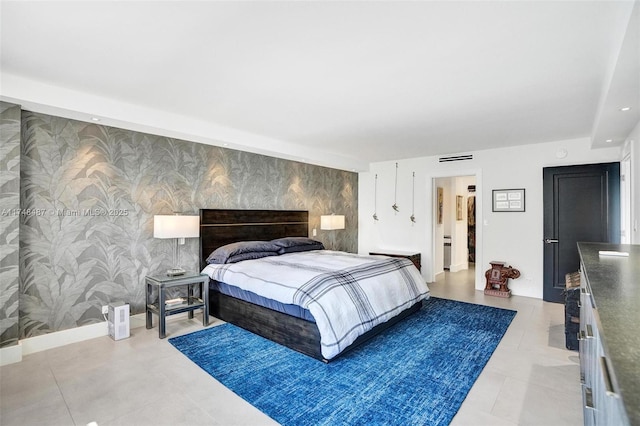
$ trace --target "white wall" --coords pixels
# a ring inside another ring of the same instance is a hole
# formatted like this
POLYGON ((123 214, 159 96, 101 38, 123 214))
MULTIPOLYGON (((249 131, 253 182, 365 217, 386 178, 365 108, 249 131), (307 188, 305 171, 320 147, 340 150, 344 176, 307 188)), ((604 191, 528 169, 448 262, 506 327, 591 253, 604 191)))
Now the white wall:
MULTIPOLYGON (((587 138, 472 152, 474 160, 440 164, 437 157, 425 157, 398 161, 398 186, 397 203, 400 213, 393 212, 395 162, 382 162, 372 164, 369 172, 359 174, 359 253, 366 253, 375 249, 416 250, 422 254, 422 274, 429 283, 434 277, 433 259, 435 251, 434 202, 434 179, 439 177, 475 175, 476 179, 477 234, 476 239, 476 289, 484 289, 484 273, 492 260, 501 260, 521 270, 521 277, 509 283, 513 294, 541 298, 543 293, 543 214, 542 167, 620 161, 620 148, 592 149, 587 138), (491 208, 491 190, 508 188, 526 188, 526 211, 521 213, 492 213, 491 208), (412 189, 411 174, 415 170, 415 224, 411 224, 412 189), (378 173, 377 213, 379 221, 375 222, 371 217, 374 211, 374 176, 378 173), (562 148, 569 154, 561 160, 555 155, 562 148)), ((640 199, 636 192, 636 200, 640 199)))
POLYGON ((640 123, 639 121, 627 139, 627 151, 629 151, 631 155, 631 244, 640 244, 640 123))

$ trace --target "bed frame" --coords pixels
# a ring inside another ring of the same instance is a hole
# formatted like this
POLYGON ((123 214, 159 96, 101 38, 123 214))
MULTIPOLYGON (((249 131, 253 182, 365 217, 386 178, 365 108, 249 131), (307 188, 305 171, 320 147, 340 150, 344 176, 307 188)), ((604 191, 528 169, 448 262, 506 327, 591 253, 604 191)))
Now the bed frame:
MULTIPOLYGON (((288 236, 300 236, 307 237, 309 228, 307 211, 293 210, 251 210, 201 209, 200 214, 200 257, 201 269, 206 266, 205 258, 215 249, 226 244, 241 241, 268 240, 288 236)), ((322 356, 320 345, 320 334, 315 323, 282 313, 210 290, 209 301, 211 315, 314 358, 327 362, 322 356)), ((361 336, 340 354, 341 355, 420 309, 421 301, 388 321, 375 327, 361 336)))

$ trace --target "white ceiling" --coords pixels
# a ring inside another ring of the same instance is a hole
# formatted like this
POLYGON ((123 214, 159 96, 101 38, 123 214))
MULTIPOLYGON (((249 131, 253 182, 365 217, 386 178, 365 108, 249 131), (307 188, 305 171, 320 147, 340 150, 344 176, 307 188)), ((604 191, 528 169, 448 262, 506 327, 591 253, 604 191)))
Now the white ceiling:
POLYGON ((592 136, 594 147, 621 143, 640 119, 640 22, 638 1, 413 1, 191 2, 1 1, 1 95, 4 100, 17 101, 27 108, 87 120, 96 115, 105 124, 169 135, 345 169, 366 170, 370 162, 452 153, 592 136), (634 108, 625 114, 618 110, 625 105, 634 108))

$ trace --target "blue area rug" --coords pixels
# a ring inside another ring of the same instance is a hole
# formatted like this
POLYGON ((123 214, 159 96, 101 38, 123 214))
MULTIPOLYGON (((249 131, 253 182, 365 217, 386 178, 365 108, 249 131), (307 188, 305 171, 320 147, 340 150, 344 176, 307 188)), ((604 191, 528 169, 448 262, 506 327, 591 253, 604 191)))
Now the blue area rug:
POLYGON ((425 302, 421 310, 361 346, 328 364, 315 360, 229 324, 219 326, 169 339, 174 346, 212 376, 247 401, 283 425, 444 425, 449 424, 496 347, 517 312, 433 297, 425 302))

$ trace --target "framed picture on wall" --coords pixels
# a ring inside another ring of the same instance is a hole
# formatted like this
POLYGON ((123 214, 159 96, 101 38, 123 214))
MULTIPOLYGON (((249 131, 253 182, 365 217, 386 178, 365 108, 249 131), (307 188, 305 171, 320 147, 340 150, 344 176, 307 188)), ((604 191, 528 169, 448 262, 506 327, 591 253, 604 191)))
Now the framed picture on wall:
POLYGON ((463 220, 463 196, 456 196, 456 220, 459 221, 463 220))
POLYGON ((492 191, 492 212, 525 212, 525 189, 500 189, 492 191))
POLYGON ((443 188, 438 186, 437 191, 437 224, 442 224, 443 222, 443 188))

